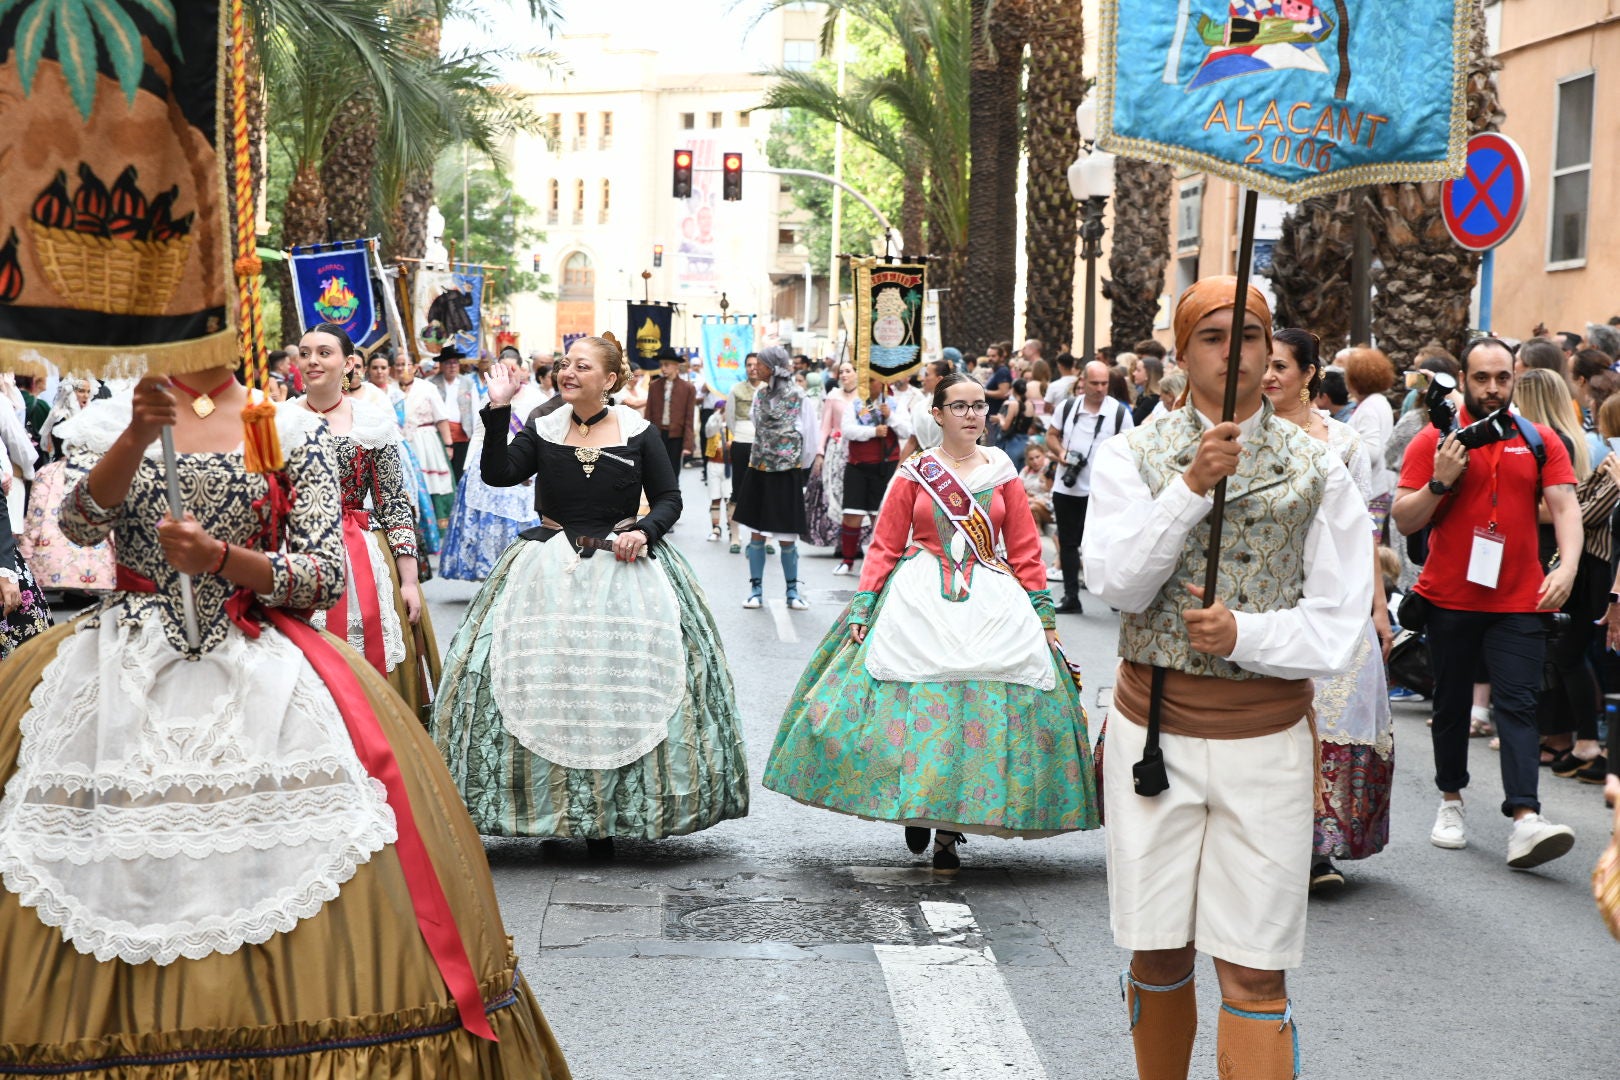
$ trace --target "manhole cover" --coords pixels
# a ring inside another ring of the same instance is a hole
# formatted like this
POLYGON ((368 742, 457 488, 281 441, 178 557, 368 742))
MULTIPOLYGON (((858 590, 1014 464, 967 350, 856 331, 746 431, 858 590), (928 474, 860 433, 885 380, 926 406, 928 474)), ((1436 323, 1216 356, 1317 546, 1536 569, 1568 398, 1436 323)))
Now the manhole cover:
POLYGON ((664 899, 664 939, 678 941, 721 941, 747 943, 780 942, 801 945, 850 944, 926 945, 934 943, 919 909, 914 904, 888 905, 865 901, 802 902, 793 900, 719 900, 701 897, 673 896, 664 899))
POLYGON ((810 590, 810 599, 814 602, 843 605, 848 603, 854 598, 855 594, 854 590, 832 589, 830 590, 810 590))

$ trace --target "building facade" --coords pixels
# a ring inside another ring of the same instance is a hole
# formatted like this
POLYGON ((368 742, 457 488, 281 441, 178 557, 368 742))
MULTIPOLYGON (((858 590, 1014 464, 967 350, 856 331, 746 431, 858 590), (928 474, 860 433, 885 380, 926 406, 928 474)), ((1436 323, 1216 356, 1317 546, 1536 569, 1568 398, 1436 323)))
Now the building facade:
POLYGON ((1497 0, 1486 7, 1496 54, 1502 65, 1498 85, 1507 119, 1502 130, 1522 146, 1529 164, 1529 193, 1524 218, 1515 234, 1497 249, 1490 312, 1492 329, 1512 337, 1528 337, 1539 323, 1550 330, 1583 332, 1587 322, 1603 322, 1620 312, 1620 245, 1615 244, 1620 218, 1620 94, 1620 6, 1612 0, 1497 0))
MULTIPOLYGON (((799 219, 780 177, 747 170, 766 165, 765 144, 774 113, 754 110, 763 99, 766 80, 749 72, 685 75, 667 69, 681 58, 649 49, 617 47, 609 34, 564 36, 558 46, 570 69, 522 87, 542 121, 540 131, 517 136, 508 151, 516 191, 536 209, 544 240, 517 256, 552 278, 555 303, 524 293, 510 298, 507 317, 525 352, 560 349, 565 335, 611 330, 624 338, 626 300, 666 300, 682 305, 673 333, 675 346, 700 344, 699 316, 719 314, 722 294, 732 315, 754 315, 773 330, 803 330, 807 251, 800 243, 799 219), (745 168, 741 201, 722 200, 722 156, 741 153, 745 168), (680 148, 694 153, 693 195, 677 200, 672 193, 674 152, 680 148)), ((758 50, 756 68, 789 62, 815 40, 815 14, 788 9, 763 20, 749 40, 758 50)), ((826 325, 824 290, 812 288, 811 324, 826 325)))

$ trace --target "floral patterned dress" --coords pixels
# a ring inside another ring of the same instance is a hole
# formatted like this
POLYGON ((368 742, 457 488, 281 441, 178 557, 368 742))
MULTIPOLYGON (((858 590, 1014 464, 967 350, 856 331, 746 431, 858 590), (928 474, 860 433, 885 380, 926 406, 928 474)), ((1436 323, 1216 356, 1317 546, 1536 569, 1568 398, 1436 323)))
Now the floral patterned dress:
POLYGON ((985 447, 988 461, 958 480, 986 513, 994 534, 990 546, 1005 545, 1004 569, 999 572, 982 563, 926 489, 902 469, 884 500, 855 599, 819 645, 790 700, 764 774, 764 786, 814 806, 905 825, 1028 838, 1097 827, 1100 822, 1085 714, 1072 673, 1044 636, 1055 622, 1035 527, 1023 487, 1005 453, 985 447), (849 633, 853 624, 869 627, 859 645, 849 633))
POLYGON ((21 606, 0 620, 0 661, 6 657, 26 640, 48 629, 51 619, 43 596, 25 560, 21 558, 12 532, 9 514, 0 512, 0 576, 10 578, 18 586, 21 597, 21 606))
MULTIPOLYGON (((1324 809, 1316 817, 1313 852, 1317 858, 1359 860, 1380 852, 1388 843, 1393 781, 1393 723, 1380 644, 1370 618, 1349 671, 1317 683, 1314 704, 1320 747, 1324 809)), ((1366 498, 1370 493, 1369 467, 1358 432, 1343 423, 1327 417, 1329 445, 1350 470, 1358 491, 1366 498)))

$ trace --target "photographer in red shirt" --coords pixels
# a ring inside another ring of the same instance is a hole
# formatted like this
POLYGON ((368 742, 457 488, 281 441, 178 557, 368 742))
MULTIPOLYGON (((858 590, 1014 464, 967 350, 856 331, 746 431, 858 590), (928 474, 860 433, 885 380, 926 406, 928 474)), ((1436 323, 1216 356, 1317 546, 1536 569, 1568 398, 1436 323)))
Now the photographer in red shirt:
POLYGON ((1536 720, 1546 641, 1546 614, 1558 611, 1570 593, 1584 538, 1568 453, 1554 431, 1508 413, 1515 381, 1513 352, 1503 341, 1488 337, 1473 341, 1461 356, 1465 408, 1444 440, 1432 423, 1415 436, 1404 456, 1391 520, 1407 536, 1430 526, 1429 554, 1414 590, 1422 603, 1435 680, 1432 738, 1441 803, 1430 839, 1436 847, 1458 849, 1467 846, 1461 792, 1468 784, 1469 717, 1477 666, 1482 661, 1492 688, 1493 717, 1500 737, 1504 814, 1513 818, 1506 861, 1514 868, 1529 868, 1566 854, 1574 844, 1573 830, 1542 817, 1538 798, 1539 738, 1536 720), (1559 563, 1544 574, 1538 556, 1538 511, 1542 500, 1556 532, 1559 563))

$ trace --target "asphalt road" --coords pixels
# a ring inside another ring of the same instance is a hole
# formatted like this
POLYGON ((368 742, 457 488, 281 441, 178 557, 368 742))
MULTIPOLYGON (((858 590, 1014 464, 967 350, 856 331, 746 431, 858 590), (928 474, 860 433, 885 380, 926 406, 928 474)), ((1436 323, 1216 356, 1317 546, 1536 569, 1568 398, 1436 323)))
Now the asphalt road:
MULTIPOLYGON (((955 880, 937 880, 904 848, 899 829, 804 807, 758 786, 779 716, 810 653, 855 586, 825 553, 800 562, 813 607, 787 612, 776 559, 767 568, 767 609, 744 611, 745 559, 707 541, 706 503, 695 471, 684 475, 689 512, 671 538, 696 566, 724 638, 736 683, 754 781, 750 816, 688 837, 620 844, 612 862, 590 862, 581 844, 490 839, 486 845, 506 920, 527 973, 578 1080, 790 1078, 808 1080, 1083 1080, 1136 1076, 1117 979, 1126 959, 1109 934, 1101 832, 1026 842, 973 836, 955 880)), ((1588 878, 1608 833, 1601 789, 1541 775, 1546 814, 1577 829, 1574 852, 1533 872, 1505 868, 1506 821, 1496 811, 1502 793, 1492 750, 1474 741, 1469 849, 1443 852, 1427 843, 1436 799, 1423 705, 1397 707, 1397 781, 1391 846, 1367 862, 1343 864, 1351 883, 1340 896, 1312 902, 1306 965, 1289 976, 1308 1079, 1388 1077, 1463 1080, 1613 1077, 1620 1066, 1620 948, 1596 918, 1588 878)), ((1117 619, 1094 597, 1083 615, 1059 617, 1065 646, 1084 665, 1088 708, 1113 681, 1117 619)), ((440 641, 446 644, 477 586, 436 580, 426 590, 440 641)), ((1213 1077, 1217 987, 1207 959, 1200 966, 1202 1024, 1192 1076, 1213 1077)))

